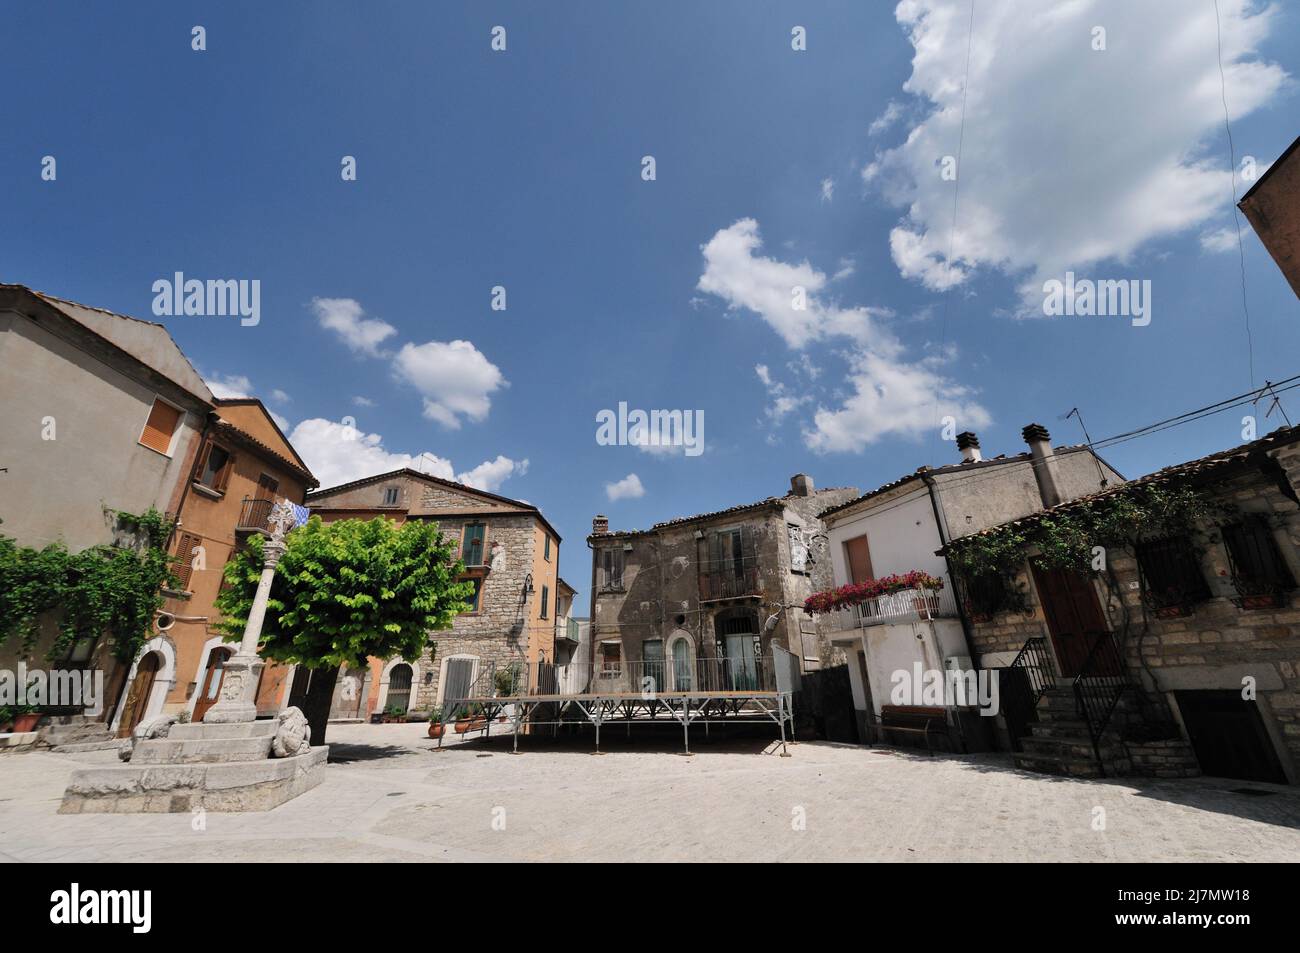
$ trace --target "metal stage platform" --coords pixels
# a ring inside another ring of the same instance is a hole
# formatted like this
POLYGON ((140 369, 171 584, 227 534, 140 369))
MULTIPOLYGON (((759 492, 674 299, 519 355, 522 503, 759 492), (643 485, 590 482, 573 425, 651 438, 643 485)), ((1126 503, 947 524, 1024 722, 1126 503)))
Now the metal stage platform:
POLYGON ((529 727, 591 724, 595 730, 595 752, 599 753, 602 726, 624 725, 630 735, 633 726, 679 723, 683 734, 683 754, 690 755, 690 727, 715 724, 772 723, 777 727, 782 756, 788 756, 787 742, 793 739, 793 695, 798 683, 797 660, 776 646, 772 660, 747 660, 742 666, 725 659, 706 659, 675 667, 672 662, 625 663, 616 671, 590 672, 542 663, 526 668, 496 669, 490 666, 457 679, 449 677, 441 718, 446 727, 466 718, 474 719, 471 730, 489 738, 492 725, 504 716, 513 729, 513 751, 518 752, 520 738, 529 727))

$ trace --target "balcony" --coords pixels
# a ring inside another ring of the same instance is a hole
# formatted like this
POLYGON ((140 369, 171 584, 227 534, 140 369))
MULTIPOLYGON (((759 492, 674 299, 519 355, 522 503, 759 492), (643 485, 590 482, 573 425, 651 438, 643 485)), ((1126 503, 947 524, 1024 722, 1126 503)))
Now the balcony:
POLYGON ((235 532, 262 532, 270 535, 269 518, 276 501, 272 499, 250 498, 245 497, 241 504, 240 512, 235 532))
POLYGON ((746 556, 717 562, 708 562, 703 565, 699 574, 699 598, 701 602, 708 602, 733 599, 760 597, 764 594, 763 585, 756 556, 746 556))
POLYGON ((576 646, 579 642, 579 628, 577 619, 571 618, 556 619, 556 630, 555 637, 557 641, 567 641, 576 646))
POLYGON ((876 625, 958 618, 956 603, 950 586, 936 591, 924 589, 908 589, 876 597, 860 604, 829 613, 827 617, 831 631, 850 631, 876 625))

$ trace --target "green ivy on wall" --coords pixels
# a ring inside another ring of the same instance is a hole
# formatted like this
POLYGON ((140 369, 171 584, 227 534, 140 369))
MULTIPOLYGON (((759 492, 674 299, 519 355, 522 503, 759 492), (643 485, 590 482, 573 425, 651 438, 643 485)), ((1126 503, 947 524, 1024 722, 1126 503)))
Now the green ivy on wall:
POLYGON ((152 508, 142 516, 112 510, 119 526, 134 535, 134 546, 100 545, 72 554, 59 542, 39 550, 17 545, 13 539, 0 535, 0 645, 16 639, 23 655, 29 654, 40 637, 42 617, 56 612, 58 632, 47 656, 50 660, 63 659, 80 639, 107 636, 113 656, 130 662, 150 635, 154 617, 162 602, 161 586, 174 580, 165 546, 173 523, 152 508))

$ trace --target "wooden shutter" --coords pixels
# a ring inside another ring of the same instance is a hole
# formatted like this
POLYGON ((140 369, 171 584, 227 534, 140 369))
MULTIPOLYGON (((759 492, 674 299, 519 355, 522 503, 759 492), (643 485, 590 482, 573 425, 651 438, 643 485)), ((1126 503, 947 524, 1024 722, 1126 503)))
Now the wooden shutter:
POLYGON ((273 500, 278 490, 278 480, 264 473, 259 476, 257 491, 255 491, 255 498, 261 500, 273 500))
POLYGON ((156 398, 139 440, 140 443, 160 453, 169 453, 172 439, 181 415, 180 410, 156 398))
POLYGON ((174 573, 179 583, 179 589, 183 591, 190 591, 190 584, 193 567, 193 550, 202 543, 201 537, 188 533, 182 533, 180 539, 177 550, 174 568, 174 573))
POLYGON ((867 536, 861 535, 848 540, 844 544, 845 551, 851 582, 859 583, 871 580, 873 571, 871 562, 867 536))

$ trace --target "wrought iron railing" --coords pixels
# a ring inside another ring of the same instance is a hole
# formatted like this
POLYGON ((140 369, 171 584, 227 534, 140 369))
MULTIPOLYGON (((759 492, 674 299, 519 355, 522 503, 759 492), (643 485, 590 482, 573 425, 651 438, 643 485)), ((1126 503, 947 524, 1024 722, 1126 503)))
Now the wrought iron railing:
POLYGON ((1238 523, 1223 527, 1223 537, 1228 555, 1232 582, 1242 600, 1256 599, 1261 597, 1280 598, 1282 594, 1296 586, 1295 579, 1283 560, 1266 518, 1252 514, 1238 523))
POLYGON ((873 625, 958 617, 955 599, 950 587, 938 590, 909 589, 880 596, 857 605, 834 611, 829 616, 830 629, 837 631, 845 631, 873 625))
POLYGON ((1020 740, 1028 731, 1028 723, 1037 720, 1036 708, 1044 693, 1055 684, 1056 668, 1045 637, 1034 637, 1027 640, 1012 662, 1000 672, 1000 692, 1013 746, 1019 751, 1020 740))
POLYGON ((776 691, 776 680, 772 660, 744 656, 732 658, 709 658, 681 661, 671 659, 627 662, 608 665, 583 661, 563 664, 517 662, 497 666, 490 662, 479 663, 471 678, 463 679, 455 686, 449 684, 444 694, 444 704, 458 704, 467 700, 535 696, 570 696, 590 693, 653 696, 661 693, 682 692, 700 694, 732 692, 776 691))
POLYGON ((757 556, 746 556, 733 559, 703 562, 699 574, 699 597, 703 601, 737 598, 762 594, 764 590, 757 556))
POLYGON ((276 501, 272 499, 252 498, 245 497, 242 502, 236 530, 241 531, 258 531, 270 534, 269 518, 276 501))
POLYGON ((1100 753, 1100 742, 1121 697, 1130 686, 1125 670, 1121 651, 1111 632, 1091 633, 1093 639, 1090 649, 1073 682, 1076 707, 1086 724, 1097 762, 1104 774, 1104 765, 1100 753))
POLYGON ((1144 601, 1158 613, 1187 612, 1195 603, 1209 599, 1211 594, 1190 541, 1185 535, 1143 541, 1136 546, 1136 554, 1144 601))

